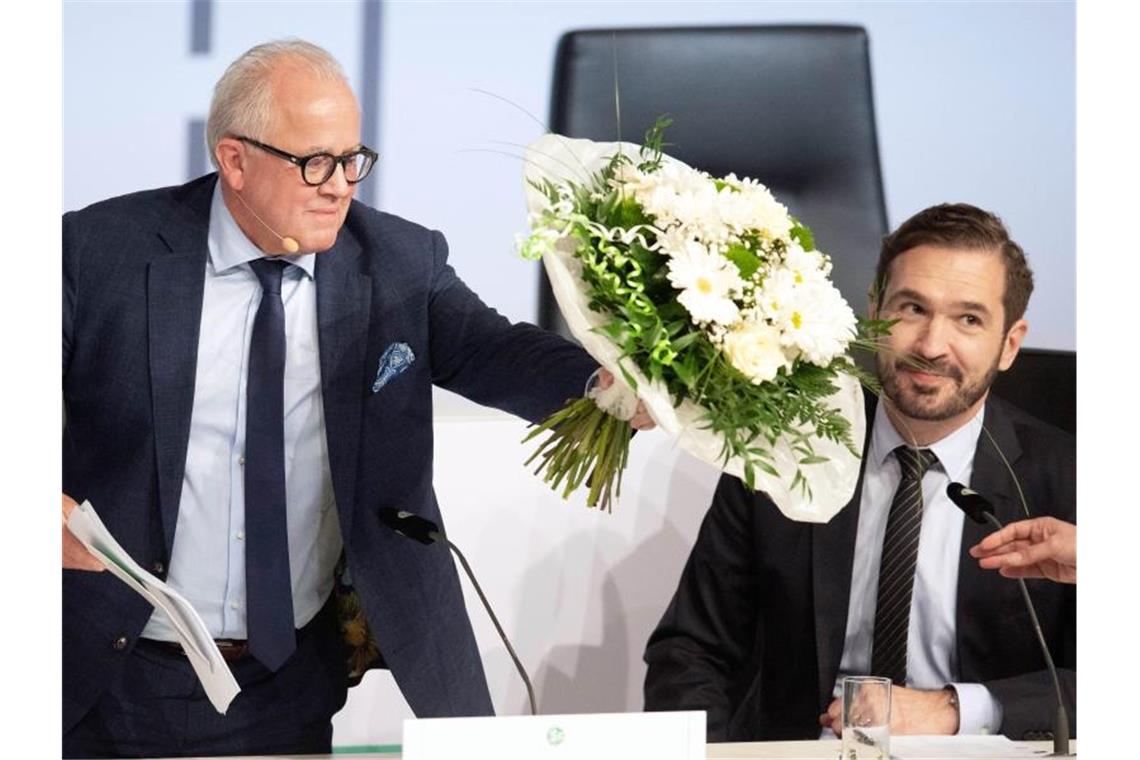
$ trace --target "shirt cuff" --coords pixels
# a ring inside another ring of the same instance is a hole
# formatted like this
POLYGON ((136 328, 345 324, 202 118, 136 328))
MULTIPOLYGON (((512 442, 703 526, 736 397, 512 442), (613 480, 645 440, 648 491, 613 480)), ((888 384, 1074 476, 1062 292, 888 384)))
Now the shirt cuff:
POLYGON ((954 683, 949 685, 957 694, 959 709, 959 734, 997 734, 1001 727, 1003 715, 1002 706, 984 685, 975 683, 954 683))

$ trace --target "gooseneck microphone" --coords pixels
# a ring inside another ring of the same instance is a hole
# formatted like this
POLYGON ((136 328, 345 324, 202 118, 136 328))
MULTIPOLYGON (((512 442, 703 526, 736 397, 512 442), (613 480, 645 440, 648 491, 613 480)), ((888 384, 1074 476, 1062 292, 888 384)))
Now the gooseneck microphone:
POLYGON ((293 254, 298 252, 300 248, 298 241, 294 237, 283 236, 278 233, 271 227, 245 202, 240 193, 235 191, 234 194, 242 204, 254 217, 262 226, 281 241, 282 246, 287 253, 293 254))
MULTIPOLYGON (((1052 756, 1069 756, 1069 744, 1070 732, 1069 721, 1063 703, 1061 688, 1057 672, 1024 580, 1017 577, 1018 583, 1046 662, 1056 692, 1057 708, 1053 723, 1054 744, 1052 756)), ((951 501, 976 523, 983 524, 988 522, 999 530, 1005 526, 996 518, 992 504, 984 496, 960 483, 952 482, 947 487, 947 494, 951 501)))
POLYGON ((456 545, 449 540, 441 529, 433 521, 408 512, 385 507, 378 510, 379 521, 399 535, 426 545, 438 542, 445 544, 458 558, 477 593, 526 686, 531 714, 537 715, 536 700, 531 682, 515 651, 509 641, 463 554, 456 545))

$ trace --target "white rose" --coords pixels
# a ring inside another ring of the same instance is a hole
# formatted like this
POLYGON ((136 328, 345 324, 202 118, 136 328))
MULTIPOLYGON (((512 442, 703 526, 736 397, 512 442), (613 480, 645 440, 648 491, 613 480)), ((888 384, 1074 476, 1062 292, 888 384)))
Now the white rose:
POLYGON ((724 350, 732 364, 755 384, 773 380, 781 368, 787 366, 788 361, 780 342, 780 332, 776 328, 760 322, 747 322, 727 333, 724 339, 724 350))

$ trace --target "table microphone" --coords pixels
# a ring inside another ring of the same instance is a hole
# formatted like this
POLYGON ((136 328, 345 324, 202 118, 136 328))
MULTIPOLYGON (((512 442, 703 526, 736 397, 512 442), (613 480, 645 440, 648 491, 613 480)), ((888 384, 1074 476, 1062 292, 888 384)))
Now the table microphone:
MULTIPOLYGON (((1068 718, 1063 704, 1061 687, 1055 666, 1042 632, 1035 610, 1023 579, 1017 578, 1018 583, 1044 656, 1055 689, 1057 700, 1057 709, 1053 724, 1054 743, 1052 756, 1069 756, 1069 744, 1070 730, 1068 718)), ((952 482, 947 486, 947 494, 951 501, 976 523, 983 524, 988 522, 999 530, 1004 527, 994 514, 993 505, 984 496, 960 483, 952 482)))
POLYGON ((240 193, 235 192, 234 194, 242 204, 254 217, 263 227, 280 240, 285 251, 290 254, 294 254, 298 252, 300 247, 298 241, 292 237, 280 235, 271 227, 245 202, 240 193))
POLYGON ((530 679, 508 639, 464 556, 457 546, 449 540, 439 526, 426 518, 404 511, 386 507, 378 509, 378 515, 381 522, 399 535, 426 545, 442 542, 457 556, 476 591, 526 686, 531 714, 537 714, 534 692, 530 679))

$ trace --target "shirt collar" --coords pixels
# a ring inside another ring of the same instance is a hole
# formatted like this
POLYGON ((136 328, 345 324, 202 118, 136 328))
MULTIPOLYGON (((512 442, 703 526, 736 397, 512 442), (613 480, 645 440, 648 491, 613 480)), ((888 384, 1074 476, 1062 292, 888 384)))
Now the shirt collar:
MULTIPOLYGON (((943 470, 951 480, 958 480, 971 464, 983 424, 985 404, 983 404, 973 418, 950 434, 926 447, 935 453, 943 470)), ((869 462, 881 468, 890 454, 898 447, 908 444, 895 428, 886 413, 884 403, 880 401, 876 408, 869 457, 869 462)))
MULTIPOLYGON (((249 262, 263 257, 264 253, 254 245, 240 228, 225 204, 221 187, 222 181, 220 177, 215 186, 211 203, 208 237, 209 256, 215 274, 219 274, 249 262)), ((294 255, 285 255, 278 257, 303 271, 312 280, 314 276, 314 253, 294 255)))

